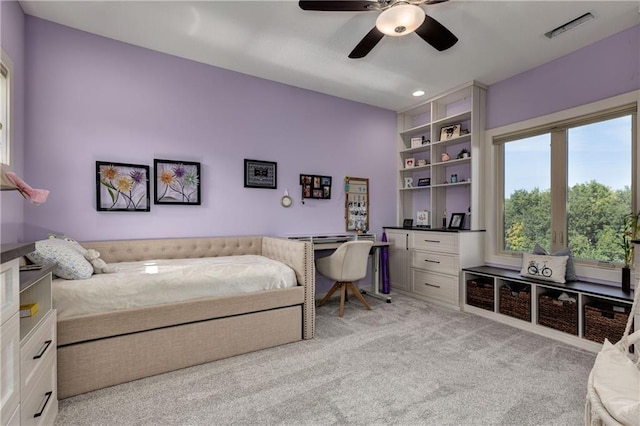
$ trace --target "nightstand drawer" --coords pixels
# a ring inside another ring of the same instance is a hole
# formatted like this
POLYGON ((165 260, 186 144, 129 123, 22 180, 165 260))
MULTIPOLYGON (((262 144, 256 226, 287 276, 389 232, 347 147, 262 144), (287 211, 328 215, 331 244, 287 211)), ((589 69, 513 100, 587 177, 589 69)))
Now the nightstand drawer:
POLYGON ((413 249, 426 250, 449 253, 458 253, 458 237, 457 233, 420 232, 412 232, 411 247, 413 249))
POLYGON ((412 267, 445 274, 450 274, 458 276, 459 272, 459 265, 458 256, 437 253, 435 252, 430 252, 412 251, 412 267))
POLYGON ((21 408, 21 425, 35 425, 52 424, 57 413, 57 408, 58 404, 57 397, 57 374, 55 366, 56 357, 54 356, 48 359, 42 370, 43 374, 36 378, 31 390, 22 395, 21 408))
POLYGON ((430 272, 426 272, 412 269, 412 283, 414 292, 430 298, 439 301, 454 305, 458 305, 459 281, 457 277, 430 272))
POLYGON ((49 358, 56 358, 56 310, 51 310, 38 326, 30 338, 22 344, 20 351, 21 381, 23 392, 28 392, 34 380, 41 375, 43 366, 47 364, 49 358))

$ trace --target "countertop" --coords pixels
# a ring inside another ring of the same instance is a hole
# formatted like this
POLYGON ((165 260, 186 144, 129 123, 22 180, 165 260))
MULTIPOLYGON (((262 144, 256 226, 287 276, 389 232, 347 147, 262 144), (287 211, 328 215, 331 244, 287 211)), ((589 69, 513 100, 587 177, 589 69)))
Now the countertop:
POLYGON ((0 250, 0 263, 5 263, 25 255, 32 252, 36 249, 34 241, 29 243, 22 243, 2 244, 0 250))

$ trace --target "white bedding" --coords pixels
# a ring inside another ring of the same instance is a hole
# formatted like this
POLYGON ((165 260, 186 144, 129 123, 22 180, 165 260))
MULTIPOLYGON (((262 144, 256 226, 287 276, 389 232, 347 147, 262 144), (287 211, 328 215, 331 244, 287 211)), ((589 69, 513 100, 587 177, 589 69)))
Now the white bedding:
POLYGON ((106 312, 120 309, 154 305, 205 297, 220 296, 296 286, 297 282, 294 270, 283 263, 261 256, 251 255, 189 259, 168 259, 115 263, 118 272, 110 274, 97 274, 86 280, 69 280, 57 279, 53 281, 53 304, 59 319, 93 313, 106 312))

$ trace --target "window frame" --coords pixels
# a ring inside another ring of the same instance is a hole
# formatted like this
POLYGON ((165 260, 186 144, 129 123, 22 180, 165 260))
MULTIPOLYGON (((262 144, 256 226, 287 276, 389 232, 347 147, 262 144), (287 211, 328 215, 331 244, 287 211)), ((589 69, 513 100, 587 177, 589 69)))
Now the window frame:
POLYGON ((14 152, 13 114, 12 112, 14 108, 13 91, 13 63, 4 50, 5 49, 0 48, 0 67, 6 70, 7 90, 7 98, 6 102, 7 108, 7 122, 2 124, 6 127, 6 148, 1 148, 6 150, 6 155, 4 152, 0 152, 0 165, 5 171, 9 171, 13 170, 14 158, 13 152, 14 152), (6 162, 2 161, 6 159, 6 162))
MULTIPOLYGON (((567 132, 564 127, 577 127, 622 115, 619 110, 635 105, 636 110, 632 125, 633 138, 632 145, 632 204, 638 210, 640 198, 640 182, 637 170, 640 165, 640 121, 638 111, 640 103, 640 90, 566 110, 488 130, 485 133, 485 162, 486 196, 489 201, 487 205, 495 207, 487 210, 485 263, 517 268, 521 266, 522 253, 505 251, 502 247, 504 231, 503 224, 504 201, 503 196, 503 161, 502 148, 507 140, 514 140, 550 132, 552 140, 551 148, 553 155, 561 155, 565 162, 567 158, 566 149, 559 154, 554 149, 562 150, 567 145, 554 143, 554 131, 567 132), (551 125, 563 126, 560 131, 551 125), (612 114, 609 118, 608 113, 612 114)), ((597 281, 608 282, 619 282, 620 277, 619 264, 600 262, 581 259, 576 261, 577 275, 597 281)), ((552 233, 562 226, 566 233, 566 218, 555 218, 552 211, 552 233)), ((555 170, 552 166, 552 179, 561 179, 566 182, 567 167, 563 170, 555 170)), ((563 193, 553 193, 552 197, 558 199, 562 197, 563 193)), ((560 238, 556 238, 555 248, 561 245, 560 238)), ((562 240, 567 238, 563 233, 562 240)))

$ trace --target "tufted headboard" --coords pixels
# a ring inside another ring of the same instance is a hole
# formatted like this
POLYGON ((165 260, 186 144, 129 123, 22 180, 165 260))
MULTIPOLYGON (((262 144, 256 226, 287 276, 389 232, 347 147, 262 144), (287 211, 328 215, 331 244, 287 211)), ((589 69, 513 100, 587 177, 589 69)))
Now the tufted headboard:
POLYGON ((260 255, 262 251, 262 237, 203 237, 201 238, 180 238, 158 239, 124 240, 85 242, 80 243, 87 249, 94 249, 100 252, 102 258, 106 263, 111 263, 159 259, 196 258, 226 256, 250 254, 260 255))

